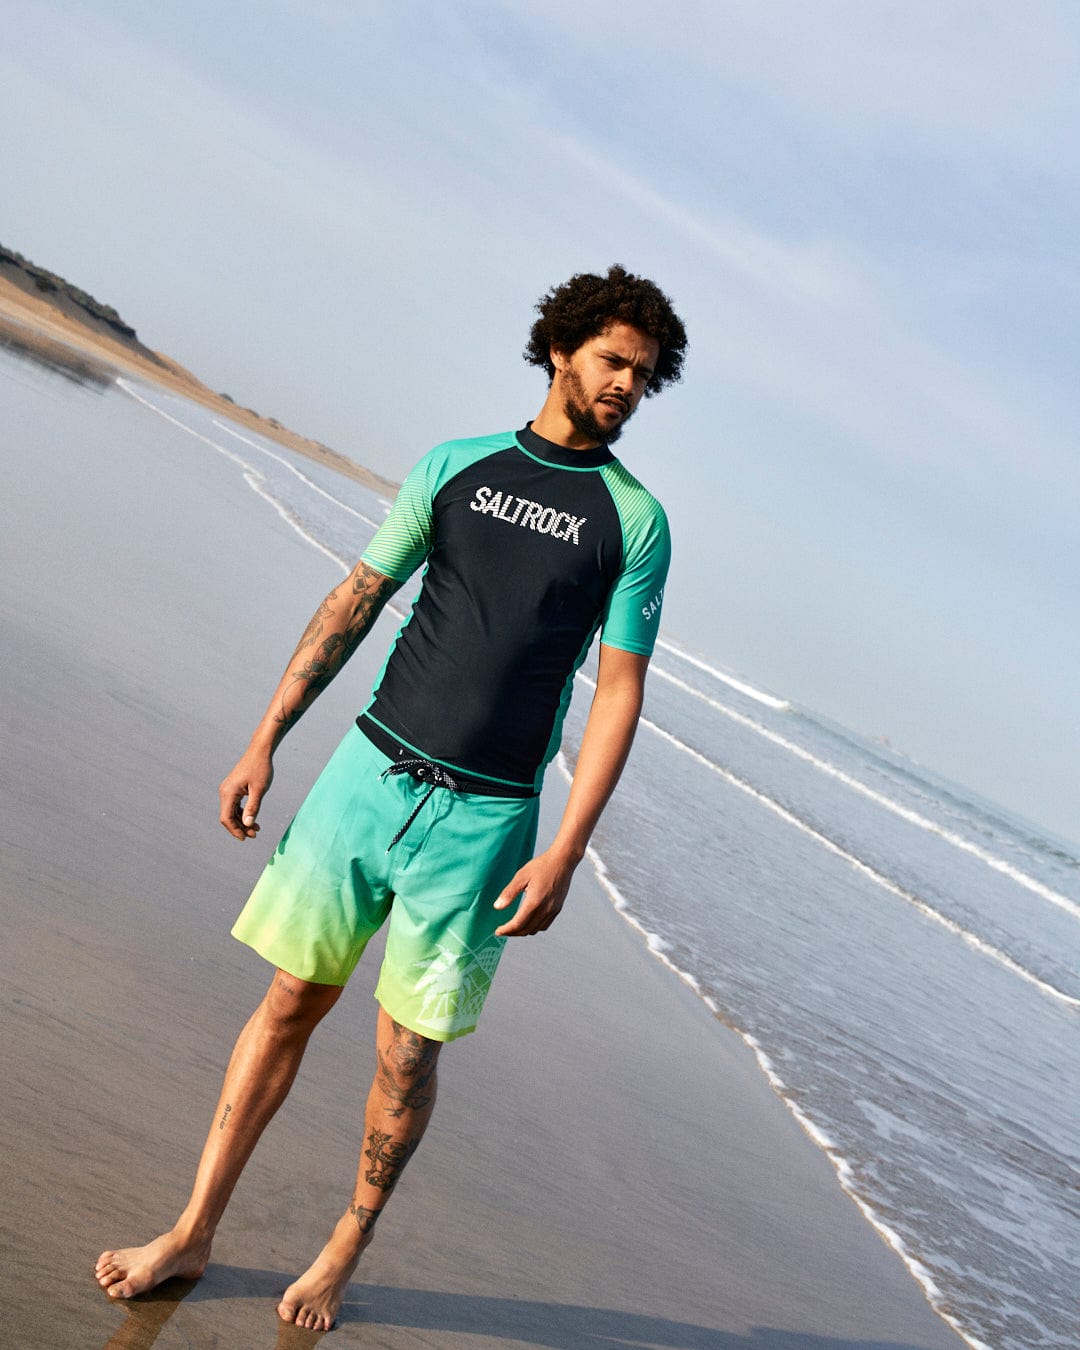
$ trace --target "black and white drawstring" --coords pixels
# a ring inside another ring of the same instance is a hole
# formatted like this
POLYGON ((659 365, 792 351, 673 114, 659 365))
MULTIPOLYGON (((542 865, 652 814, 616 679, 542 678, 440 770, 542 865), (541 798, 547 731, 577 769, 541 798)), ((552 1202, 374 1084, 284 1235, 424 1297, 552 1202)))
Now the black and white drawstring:
POLYGON ((422 782, 431 784, 428 791, 415 807, 403 825, 397 832, 386 849, 387 853, 401 840, 437 787, 445 787, 455 792, 460 790, 458 783, 441 765, 419 757, 401 759, 390 765, 381 773, 380 777, 394 776, 403 773, 408 773, 422 782))

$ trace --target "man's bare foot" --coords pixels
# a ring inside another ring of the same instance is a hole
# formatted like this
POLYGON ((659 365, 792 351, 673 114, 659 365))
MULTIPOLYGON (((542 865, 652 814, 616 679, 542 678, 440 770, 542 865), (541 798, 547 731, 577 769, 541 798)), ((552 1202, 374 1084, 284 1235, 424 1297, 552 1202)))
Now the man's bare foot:
POLYGON ((371 1240, 375 1216, 369 1211, 348 1212, 337 1224, 331 1237, 312 1265, 286 1291, 277 1309, 278 1316, 284 1321, 310 1330, 327 1331, 332 1328, 344 1297, 345 1290, 363 1251, 371 1240))
POLYGON ((183 1236, 172 1230, 142 1247, 103 1252, 96 1263, 95 1276, 101 1286, 113 1298, 129 1298, 149 1290, 171 1277, 197 1279, 203 1274, 209 1261, 211 1243, 209 1239, 194 1239, 183 1236))

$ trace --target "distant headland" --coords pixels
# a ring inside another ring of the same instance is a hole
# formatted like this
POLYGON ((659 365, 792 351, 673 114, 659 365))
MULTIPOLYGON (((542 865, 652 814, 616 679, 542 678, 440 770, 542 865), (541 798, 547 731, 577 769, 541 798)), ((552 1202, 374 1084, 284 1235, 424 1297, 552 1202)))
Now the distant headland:
POLYGON ((6 348, 79 378, 106 385, 119 374, 132 374, 167 388, 379 492, 395 495, 398 485, 323 444, 297 434, 274 419, 238 405, 230 395, 212 391, 185 368, 141 343, 135 330, 114 310, 63 278, 31 262, 0 243, 0 349, 6 348))

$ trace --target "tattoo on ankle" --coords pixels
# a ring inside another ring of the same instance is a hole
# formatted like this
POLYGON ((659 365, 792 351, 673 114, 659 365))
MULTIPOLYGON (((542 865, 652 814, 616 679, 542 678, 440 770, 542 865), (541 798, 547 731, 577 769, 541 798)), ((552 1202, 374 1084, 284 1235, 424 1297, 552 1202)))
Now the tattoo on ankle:
POLYGON ((366 1235, 372 1230, 381 1212, 358 1205, 353 1200, 349 1207, 349 1212, 356 1220, 361 1235, 366 1235))
POLYGON ((419 1144, 419 1139, 402 1141, 394 1140, 391 1135, 375 1129, 368 1135, 368 1147, 364 1154, 370 1161, 371 1165, 365 1175, 366 1182, 378 1189, 388 1193, 396 1184, 404 1167, 419 1144))
POLYGON ((222 1117, 219 1123, 219 1131, 224 1129, 228 1118, 232 1110, 231 1104, 225 1104, 224 1111, 222 1117))

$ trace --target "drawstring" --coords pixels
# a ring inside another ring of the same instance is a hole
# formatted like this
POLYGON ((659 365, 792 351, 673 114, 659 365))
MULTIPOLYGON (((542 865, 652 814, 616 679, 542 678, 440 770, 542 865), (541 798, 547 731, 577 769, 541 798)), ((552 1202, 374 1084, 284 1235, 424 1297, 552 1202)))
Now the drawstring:
POLYGON ((443 767, 431 761, 421 758, 406 758, 389 765, 379 776, 383 778, 408 772, 423 782, 430 782, 431 786, 386 848, 387 853, 400 841, 437 787, 442 786, 454 791, 459 791, 458 783, 443 767))

